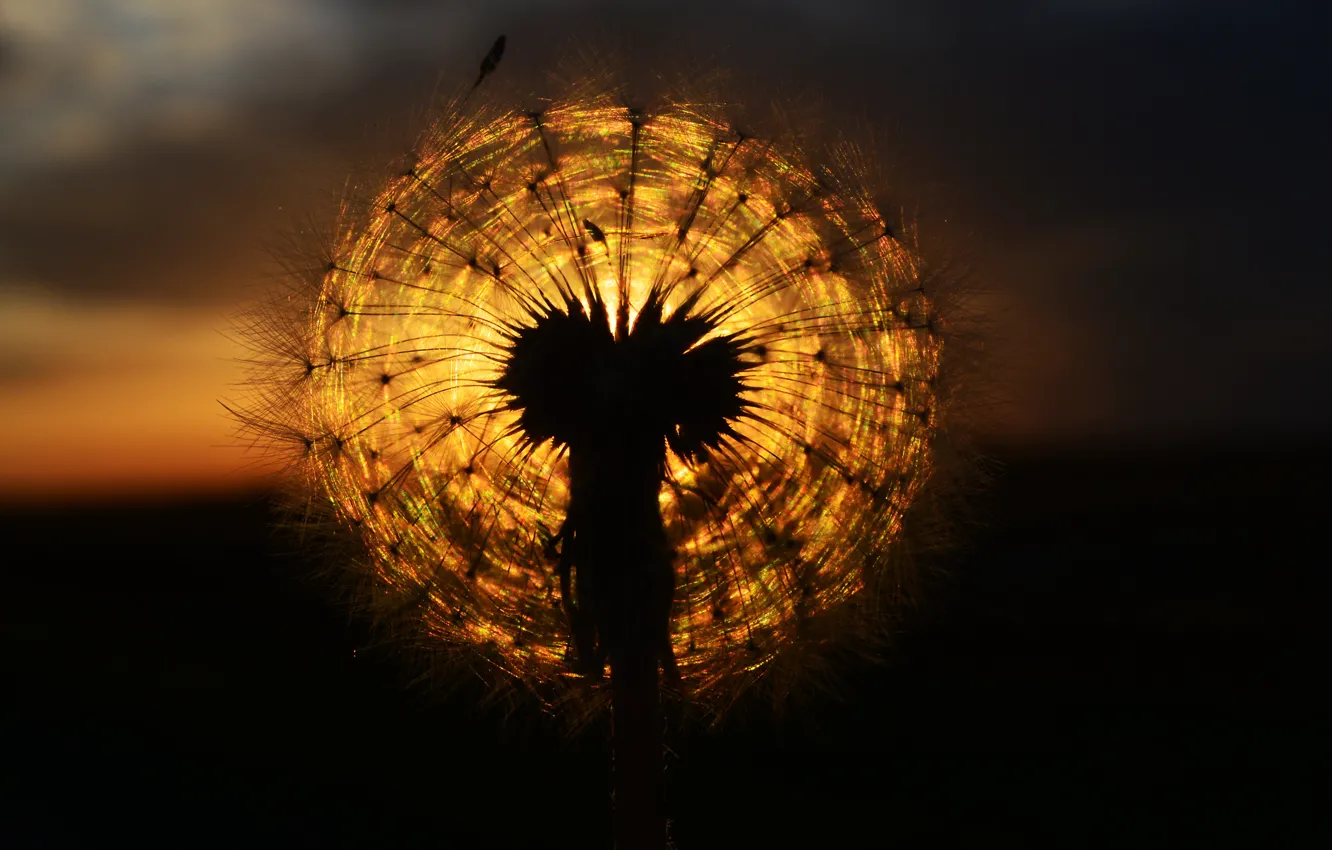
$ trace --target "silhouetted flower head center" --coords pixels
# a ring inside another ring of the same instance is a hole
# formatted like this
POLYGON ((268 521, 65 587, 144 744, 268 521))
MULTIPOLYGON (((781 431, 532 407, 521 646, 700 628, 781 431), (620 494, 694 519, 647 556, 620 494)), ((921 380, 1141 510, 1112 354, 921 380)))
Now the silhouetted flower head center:
POLYGON ((702 461, 751 404, 743 399, 746 343, 740 334, 718 334, 716 319, 705 312, 690 314, 692 302, 666 316, 660 297, 651 297, 627 331, 616 333, 605 302, 596 299, 588 309, 576 300, 561 306, 547 304, 531 313, 529 323, 513 327, 504 367, 494 386, 510 395, 525 438, 536 444, 549 440, 572 451, 647 452, 659 463, 667 445, 679 456, 702 461))

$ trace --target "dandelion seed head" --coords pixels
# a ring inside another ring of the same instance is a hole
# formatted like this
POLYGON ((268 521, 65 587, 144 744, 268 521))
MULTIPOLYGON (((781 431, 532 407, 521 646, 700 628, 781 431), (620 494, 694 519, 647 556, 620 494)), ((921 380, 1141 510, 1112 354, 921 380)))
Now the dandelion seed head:
MULTIPOLYGON (((718 352, 710 371, 665 373, 625 366, 645 403, 659 404, 665 459, 658 500, 676 571, 670 640, 684 685, 705 702, 757 677, 844 613, 901 534, 905 512, 930 472, 940 406, 935 389, 942 349, 933 306, 922 291, 919 259, 888 225, 854 156, 814 157, 789 144, 740 133, 717 105, 672 98, 651 109, 630 109, 610 90, 583 89, 538 111, 454 104, 358 216, 349 216, 294 328, 262 339, 272 354, 262 395, 271 431, 295 434, 292 462, 303 480, 365 547, 376 609, 411 620, 417 633, 434 645, 473 649, 509 676, 539 689, 571 679, 571 637, 549 548, 570 507, 570 446, 605 438, 622 412, 626 392, 608 378, 599 401, 576 404, 599 422, 574 436, 540 425, 536 389, 515 377, 519 348, 563 322, 604 323, 607 339, 629 338, 667 322, 690 329, 674 358, 718 352), (720 400, 706 428, 677 414, 710 391, 720 400)), ((543 354, 590 387, 607 371, 608 348, 546 341, 543 354)), ((572 396, 551 394, 549 421, 572 396)))

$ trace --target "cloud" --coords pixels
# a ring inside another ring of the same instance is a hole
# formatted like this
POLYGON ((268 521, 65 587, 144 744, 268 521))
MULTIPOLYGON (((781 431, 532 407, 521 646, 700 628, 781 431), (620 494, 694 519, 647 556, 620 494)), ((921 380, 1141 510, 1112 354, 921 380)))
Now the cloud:
POLYGON ((102 156, 119 146, 147 138, 185 138, 202 135, 225 120, 238 101, 255 97, 299 97, 355 71, 357 54, 348 48, 356 35, 353 20, 343 4, 298 0, 44 0, 6 5, 0 19, 8 53, 0 89, 0 106, 9 117, 0 154, 0 183, 15 178, 19 172, 102 156))

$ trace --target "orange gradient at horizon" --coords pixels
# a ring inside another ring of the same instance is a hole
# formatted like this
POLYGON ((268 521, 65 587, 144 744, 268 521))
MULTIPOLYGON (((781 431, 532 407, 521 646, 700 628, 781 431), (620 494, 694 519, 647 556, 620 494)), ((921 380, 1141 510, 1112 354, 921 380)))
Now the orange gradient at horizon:
POLYGON ((226 493, 265 487, 272 471, 235 439, 235 427, 218 401, 240 378, 241 349, 222 332, 230 322, 227 309, 203 305, 166 305, 148 301, 101 301, 61 297, 37 289, 0 289, 0 499, 5 502, 226 493))

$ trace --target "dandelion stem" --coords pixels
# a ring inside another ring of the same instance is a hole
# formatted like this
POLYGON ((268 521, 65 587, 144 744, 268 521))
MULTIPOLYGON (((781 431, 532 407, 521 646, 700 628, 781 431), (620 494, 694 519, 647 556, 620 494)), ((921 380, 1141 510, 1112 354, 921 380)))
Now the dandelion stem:
POLYGON ((611 659, 615 846, 617 850, 666 850, 666 824, 664 798, 663 720, 660 697, 657 654, 651 646, 644 645, 619 653, 611 659))
POLYGON ((603 659, 609 661, 611 676, 615 845, 618 850, 666 850, 666 828, 660 671, 664 665, 668 680, 678 678, 669 640, 673 588, 672 557, 660 511, 658 495, 665 441, 629 427, 608 432, 594 447, 573 449, 570 454, 571 505, 570 511, 580 611, 595 623, 596 642, 585 640, 579 651, 589 672, 600 677, 603 659))

